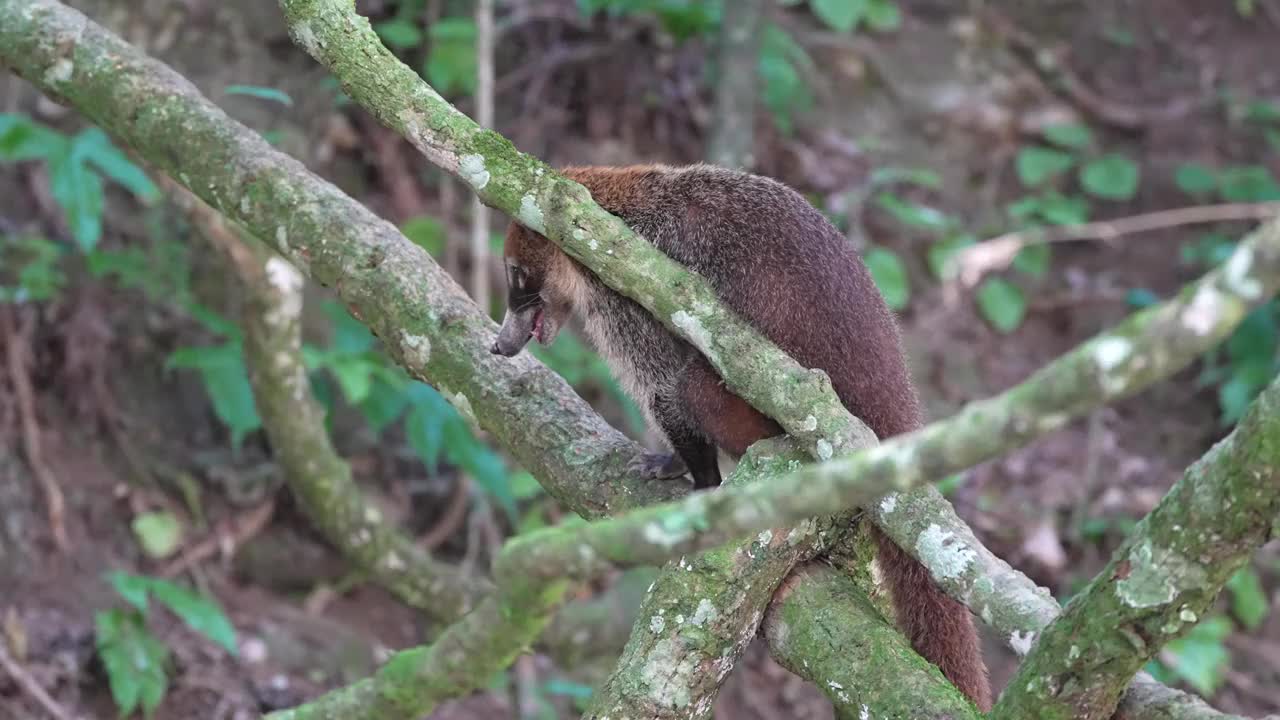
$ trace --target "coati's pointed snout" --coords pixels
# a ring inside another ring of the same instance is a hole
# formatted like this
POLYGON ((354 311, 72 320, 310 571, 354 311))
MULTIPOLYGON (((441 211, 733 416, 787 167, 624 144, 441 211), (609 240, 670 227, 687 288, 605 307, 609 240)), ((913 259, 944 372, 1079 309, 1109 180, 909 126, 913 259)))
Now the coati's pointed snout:
POLYGON ((518 312, 514 312, 508 309, 505 314, 503 322, 496 338, 490 349, 491 353, 511 357, 517 355, 534 336, 540 328, 542 312, 541 308, 536 306, 518 312))

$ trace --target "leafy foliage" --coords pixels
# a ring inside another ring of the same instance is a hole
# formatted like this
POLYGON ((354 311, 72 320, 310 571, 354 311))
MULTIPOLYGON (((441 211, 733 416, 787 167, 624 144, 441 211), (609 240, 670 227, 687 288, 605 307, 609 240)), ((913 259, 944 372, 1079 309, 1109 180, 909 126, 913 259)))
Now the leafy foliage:
POLYGON ((154 597, 193 630, 204 635, 234 655, 238 653, 234 629, 220 607, 211 600, 180 585, 163 579, 132 575, 116 571, 108 574, 107 580, 130 607, 99 611, 95 616, 95 647, 107 673, 113 699, 122 716, 129 716, 139 709, 149 718, 167 693, 170 650, 145 626, 150 597, 154 597))

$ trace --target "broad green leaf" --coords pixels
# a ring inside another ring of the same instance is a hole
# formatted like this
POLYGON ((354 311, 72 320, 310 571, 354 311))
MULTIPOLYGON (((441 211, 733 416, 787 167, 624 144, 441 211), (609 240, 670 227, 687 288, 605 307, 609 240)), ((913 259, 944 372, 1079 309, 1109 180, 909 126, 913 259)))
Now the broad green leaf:
POLYGON ((1048 271, 1051 255, 1051 246, 1047 243, 1033 243, 1020 250, 1013 260, 1013 266, 1019 270, 1035 277, 1041 277, 1048 271))
POLYGON ((1269 600, 1256 571, 1247 565, 1236 572, 1226 584, 1232 596, 1232 610, 1234 614, 1246 628, 1252 631, 1259 628, 1269 612, 1269 600))
POLYGON ((260 421, 254 402, 253 392, 244 363, 240 343, 229 342, 223 345, 194 348, 181 348, 170 355, 166 362, 166 367, 181 367, 199 370, 216 415, 231 431, 233 446, 238 447, 245 434, 258 428, 260 421))
POLYGON ((396 421, 404 412, 409 403, 404 383, 392 383, 382 377, 376 377, 369 391, 359 407, 374 434, 379 435, 387 427, 396 421))
POLYGON ((1175 184, 1183 191, 1192 195, 1200 195, 1209 193, 1217 189, 1219 181, 1216 171, 1208 167, 1194 163, 1186 163, 1178 167, 1175 172, 1175 184))
POLYGON ((1268 168, 1260 166, 1229 167, 1221 171, 1219 177, 1219 186, 1223 199, 1232 202, 1262 202, 1280 200, 1280 186, 1268 168))
POLYGON ((1014 160, 1018 177, 1023 184, 1028 187, 1036 187, 1071 168, 1075 163, 1075 158, 1071 155, 1061 151, 1038 146, 1029 146, 1021 149, 1014 160))
POLYGON ((1019 326, 1025 314, 1027 305, 1025 296, 1020 288, 1001 278, 993 277, 986 280, 981 284, 976 293, 977 303, 983 315, 994 328, 1003 333, 1010 333, 1019 326))
POLYGON ((896 0, 870 0, 867 6, 866 15, 866 20, 869 26, 881 32, 896 30, 901 24, 901 14, 896 0))
POLYGON ((168 684, 165 666, 168 662, 169 652, 162 642, 149 632, 136 612, 115 609, 95 614, 95 642, 99 656, 107 673, 113 699, 122 716, 130 715, 140 706, 147 717, 153 713, 167 690, 168 684))
POLYGON ((757 72, 760 79, 762 98, 780 132, 789 136, 794 130, 793 120, 796 114, 805 112, 813 106, 814 99, 809 85, 803 78, 805 73, 817 71, 811 58, 800 43, 781 26, 771 23, 765 27, 762 37, 757 72))
POLYGON ((1080 180, 1085 190, 1098 197, 1113 200, 1129 200, 1135 195, 1139 185, 1140 171, 1137 165, 1131 160, 1121 155, 1112 153, 1090 161, 1080 170, 1080 180))
POLYGON ((543 688, 546 693, 550 695, 560 695, 569 696, 575 698, 588 698, 592 696, 593 692, 592 686, 563 679, 551 679, 544 684, 543 688))
POLYGON ((456 410, 434 389, 420 382, 414 381, 406 394, 410 397, 411 408, 405 420, 406 439, 431 473, 435 473, 437 468, 444 441, 444 426, 456 418, 456 410))
POLYGON ((1129 290, 1126 294, 1126 301, 1129 306, 1138 309, 1145 308, 1160 302, 1160 298, 1149 289, 1141 288, 1136 288, 1129 290))
POLYGON ((102 229, 102 218, 105 201, 102 179, 69 152, 50 161, 50 188, 52 195, 64 212, 72 234, 81 250, 87 252, 92 250, 100 240, 102 229))
POLYGON ((332 324, 333 336, 333 348, 340 353, 351 355, 364 353, 374 347, 376 340, 367 326, 355 318, 342 304, 332 301, 323 302, 321 308, 332 324))
POLYGON ((139 199, 149 202, 159 197, 159 190, 144 170, 130 160, 126 154, 120 151, 103 131, 94 126, 81 132, 72 140, 71 155, 78 160, 87 160, 107 177, 123 186, 139 199))
POLYGON ((507 476, 506 467, 501 458, 478 439, 474 437, 466 423, 461 421, 447 424, 444 428, 445 450, 450 462, 465 471, 488 496, 492 498, 514 523, 518 518, 515 500, 507 476))
POLYGON ((141 513, 134 517, 131 526, 136 538, 148 556, 155 559, 161 559, 169 556, 178 549, 182 538, 182 525, 172 513, 165 511, 141 513))
POLYGON ((883 192, 876 195, 876 203, 903 224, 930 230, 944 230, 952 226, 952 220, 946 214, 934 208, 901 199, 896 194, 889 192, 883 192))
POLYGON ((1245 109, 1245 118, 1252 122, 1264 124, 1271 124, 1280 123, 1280 103, 1264 100, 1255 100, 1248 103, 1245 109))
POLYGON ((1232 375, 1229 379, 1218 386, 1217 393, 1219 406, 1221 414, 1220 423, 1224 426, 1229 426, 1241 419, 1256 394, 1257 388, 1245 378, 1239 375, 1232 375))
POLYGON ((1088 126, 1080 124, 1062 124, 1044 127, 1043 136, 1052 143, 1061 147, 1076 150, 1085 149, 1093 143, 1093 133, 1088 126))
POLYGON ((434 257, 440 257, 444 251, 446 236, 443 224, 436 218, 424 215, 411 218, 404 222, 400 229, 406 237, 424 249, 434 257))
POLYGON ((880 247, 872 247, 865 253, 864 260, 877 286, 889 307, 897 311, 906 306, 909 300, 910 292, 906 269, 900 258, 890 250, 880 247))
POLYGON ((290 95, 283 91, 275 88, 241 84, 233 84, 224 88, 224 93, 230 95, 242 95, 279 103, 291 107, 294 103, 290 95))
POLYGON ((1172 671, 1192 686, 1197 692, 1206 697, 1211 697, 1222 684, 1231 657, 1223 641, 1232 629, 1230 621, 1219 614, 1205 619, 1190 630, 1187 634, 1168 643, 1164 651, 1173 657, 1172 671))
POLYGON ((890 167, 872 169, 867 183, 873 187, 900 182, 932 189, 941 189, 943 184, 941 177, 936 171, 926 169, 890 167))
POLYGON ((810 0, 810 7, 812 11, 821 21, 834 30, 845 33, 853 31, 868 11, 869 0, 810 0))
POLYGON ((373 28, 385 44, 397 50, 405 50, 415 48, 423 43, 423 34, 417 25, 404 19, 393 19, 373 24, 373 28))
POLYGON ((49 159, 64 155, 68 152, 70 140, 65 136, 31 120, 22 114, 0 113, 0 161, 15 162, 36 159, 49 159))
POLYGON ((459 92, 469 95, 474 92, 476 80, 475 25, 471 18, 455 17, 441 20, 433 24, 428 31, 431 41, 430 49, 424 65, 424 75, 435 89, 444 94, 459 92))
POLYGON ((330 358, 326 366, 337 380, 345 398, 350 405, 359 405, 368 397, 373 385, 373 362, 361 356, 336 356, 330 358))
POLYGON ((522 500, 527 500, 542 494, 545 490, 532 474, 523 470, 512 473, 509 479, 509 483, 513 497, 522 500))
POLYGON ((1044 196, 1038 210, 1040 215, 1046 222, 1056 225, 1070 225, 1088 222, 1089 216, 1089 206, 1088 201, 1080 197, 1070 197, 1054 192, 1044 196))
POLYGON ((148 605, 148 593, 150 585, 149 578, 132 575, 119 571, 111 571, 105 576, 119 595, 128 602, 139 610, 146 612, 148 605))
POLYGON ((150 583, 153 596, 193 629, 221 646, 234 656, 238 653, 235 630, 220 606, 209 598, 167 580, 153 578, 150 583))

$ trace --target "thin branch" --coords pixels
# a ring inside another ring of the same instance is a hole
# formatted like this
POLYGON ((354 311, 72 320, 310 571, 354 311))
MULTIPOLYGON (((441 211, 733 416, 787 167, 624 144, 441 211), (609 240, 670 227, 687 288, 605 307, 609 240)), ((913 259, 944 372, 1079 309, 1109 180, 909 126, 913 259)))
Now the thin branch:
POLYGON ((1110 241, 1124 236, 1194 224, 1249 220, 1262 220, 1280 215, 1280 202, 1236 203, 1195 206, 1164 210, 1112 220, 1035 229, 1008 233, 977 244, 958 253, 952 261, 954 265, 950 269, 965 287, 974 287, 986 274, 1007 268, 1023 248, 1037 244, 1081 240, 1097 240, 1110 241))

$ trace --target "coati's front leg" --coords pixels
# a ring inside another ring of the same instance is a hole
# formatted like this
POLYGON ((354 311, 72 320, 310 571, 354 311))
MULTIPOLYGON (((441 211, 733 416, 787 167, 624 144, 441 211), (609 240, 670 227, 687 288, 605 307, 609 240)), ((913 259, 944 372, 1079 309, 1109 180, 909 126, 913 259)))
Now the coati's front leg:
POLYGON ((677 395, 660 392, 652 398, 651 407, 653 416, 676 453, 683 461, 693 479, 696 490, 719 486, 721 479, 716 448, 699 429, 677 395))

